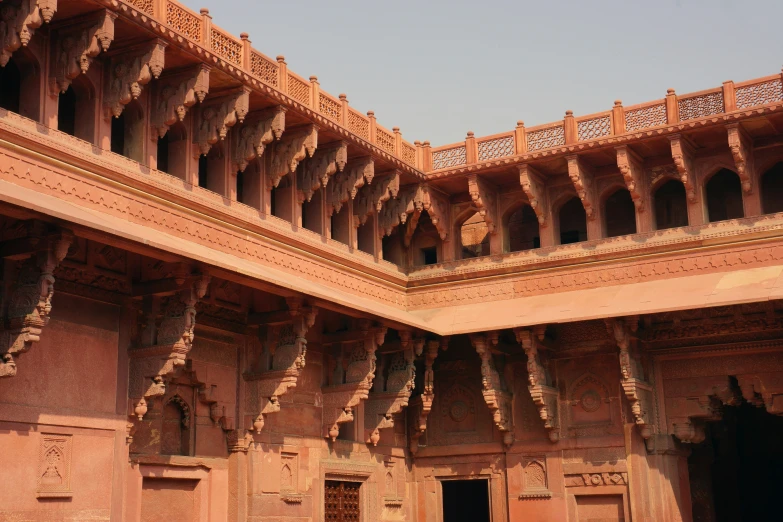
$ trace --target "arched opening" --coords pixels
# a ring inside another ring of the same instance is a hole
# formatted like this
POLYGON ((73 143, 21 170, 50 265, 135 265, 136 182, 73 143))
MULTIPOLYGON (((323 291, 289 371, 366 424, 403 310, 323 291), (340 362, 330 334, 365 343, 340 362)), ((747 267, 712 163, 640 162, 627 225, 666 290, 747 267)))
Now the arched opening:
POLYGON ((330 223, 331 229, 331 239, 345 244, 350 245, 350 229, 351 225, 350 220, 350 214, 349 203, 343 204, 339 212, 334 212, 331 217, 330 223))
POLYGON ((412 266, 421 266, 437 264, 441 258, 440 245, 440 238, 438 232, 427 211, 422 211, 417 223, 416 228, 411 237, 409 253, 409 258, 412 266))
POLYGON ((490 254, 490 240, 488 228, 482 216, 477 211, 474 214, 464 221, 460 228, 461 252, 461 258, 465 259, 470 258, 486 256, 490 254))
POLYGON ((168 173, 181 179, 186 179, 187 165, 187 157, 189 145, 187 139, 187 131, 183 122, 179 121, 171 126, 163 137, 159 137, 157 141, 157 170, 168 173))
POLYGON ((359 226, 357 230, 357 243, 358 249, 368 254, 375 255, 375 224, 376 215, 372 214, 367 217, 365 223, 359 226))
POLYGON ((403 240, 400 231, 400 227, 396 227, 389 236, 384 236, 381 241, 382 253, 383 259, 392 263, 398 266, 404 266, 404 255, 403 240))
POLYGON ((322 206, 323 190, 315 190, 310 201, 305 200, 302 204, 302 227, 320 234, 322 233, 322 218, 323 210, 322 206))
POLYGON ((707 183, 705 188, 709 221, 713 222, 744 217, 741 182, 738 175, 729 169, 722 169, 711 177, 707 183))
POLYGON ((619 189, 606 198, 604 205, 605 227, 605 237, 614 237, 632 234, 636 234, 636 210, 630 192, 626 189, 619 189))
POLYGON ((74 79, 65 92, 61 92, 58 97, 58 130, 66 133, 93 144, 95 132, 95 99, 93 87, 86 75, 81 75, 74 79))
POLYGON ((587 239, 587 224, 585 211, 581 201, 578 197, 573 197, 563 204, 559 211, 558 216, 560 243, 562 245, 584 241, 587 239))
POLYGON ((22 48, 17 51, 4 67, 0 67, 0 107, 36 121, 40 120, 40 95, 41 81, 40 68, 36 59, 28 49, 22 48))
POLYGON ((161 446, 161 453, 169 455, 190 455, 190 430, 191 422, 189 410, 183 399, 175 395, 164 405, 162 415, 161 446))
POLYGON ((122 114, 118 117, 112 118, 111 125, 111 151, 138 162, 143 162, 143 157, 144 111, 138 100, 134 100, 124 107, 122 114))
POLYGON ((707 423, 705 429, 706 438, 702 443, 692 445, 688 463, 693 515, 693 520, 704 520, 714 522, 754 521, 780 520, 780 492, 783 488, 783 448, 779 442, 783 437, 783 418, 770 414, 763 408, 758 408, 743 401, 739 406, 725 406, 722 410, 722 421, 707 423))
POLYGON ((272 215, 293 223, 293 188, 290 174, 282 177, 278 185, 271 190, 271 211, 272 215))
POLYGON ((764 214, 783 212, 783 162, 779 162, 764 174, 761 181, 761 188, 762 206, 764 214))
POLYGON ((223 148, 224 142, 219 142, 212 146, 207 154, 199 156, 198 171, 198 180, 199 186, 206 189, 221 195, 225 197, 229 197, 226 176, 227 174, 225 156, 223 152, 223 148))
POLYGON ((506 245, 509 252, 513 252, 534 249, 540 247, 540 233, 538 219, 534 211, 530 206, 525 204, 521 206, 509 215, 505 227, 507 238, 506 245))
POLYGON ((688 226, 687 200, 685 188, 681 181, 672 179, 667 181, 660 186, 653 194, 655 215, 655 222, 656 230, 662 230, 672 228, 688 226))

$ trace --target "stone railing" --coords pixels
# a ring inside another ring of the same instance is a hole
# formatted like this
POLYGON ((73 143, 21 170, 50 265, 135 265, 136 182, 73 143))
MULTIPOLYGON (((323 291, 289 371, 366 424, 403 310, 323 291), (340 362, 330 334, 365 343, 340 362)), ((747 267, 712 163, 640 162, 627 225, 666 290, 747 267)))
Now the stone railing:
POLYGON ((584 142, 595 142, 613 136, 642 132, 673 124, 707 118, 740 110, 751 109, 769 104, 783 102, 783 73, 738 83, 727 81, 721 87, 678 96, 673 89, 669 89, 665 98, 623 108, 622 101, 616 101, 612 110, 579 117, 575 117, 571 111, 567 111, 563 120, 528 128, 520 121, 514 131, 477 138, 469 131, 465 141, 432 148, 425 141, 421 148, 421 166, 425 172, 440 171, 445 175, 450 170, 489 161, 545 151, 584 142))
POLYGON ((321 90, 315 75, 307 80, 289 71, 283 55, 272 59, 251 47, 248 35, 243 32, 238 39, 212 23, 212 18, 206 8, 197 14, 174 0, 124 0, 124 4, 164 25, 158 25, 160 32, 196 43, 213 54, 215 58, 288 96, 292 100, 343 127, 349 132, 393 155, 412 168, 421 170, 421 155, 418 151, 422 144, 412 144, 404 140, 397 126, 392 133, 377 125, 372 111, 365 116, 349 107, 346 95, 342 94, 337 98, 321 90))

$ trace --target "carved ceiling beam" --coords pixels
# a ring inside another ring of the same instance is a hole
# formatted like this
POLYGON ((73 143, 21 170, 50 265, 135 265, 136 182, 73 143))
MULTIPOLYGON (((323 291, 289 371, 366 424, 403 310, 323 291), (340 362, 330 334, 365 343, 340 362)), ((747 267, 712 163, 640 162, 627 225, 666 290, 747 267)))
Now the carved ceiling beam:
POLYGON ((56 95, 67 90, 74 78, 87 72, 94 58, 98 56, 102 51, 107 51, 114 38, 114 22, 118 15, 106 9, 102 9, 94 14, 85 17, 85 21, 72 26, 64 27, 57 30, 55 52, 52 58, 52 69, 53 75, 50 79, 51 94, 56 95))
POLYGON ((666 414, 668 420, 669 432, 682 442, 697 444, 705 440, 704 422, 722 419, 722 405, 734 406, 740 403, 740 394, 733 386, 729 376, 722 377, 700 377, 668 381, 666 385, 668 389, 665 400, 666 414))
POLYGON ((301 193, 301 200, 311 201, 314 192, 321 188, 326 188, 331 177, 337 173, 343 171, 347 161, 347 142, 339 141, 319 148, 311 159, 304 161, 302 167, 297 172, 297 188, 301 193))
POLYGON ((637 155, 626 145, 616 147, 617 159, 617 164, 627 187, 630 193, 635 206, 638 212, 643 212, 645 208, 646 178, 643 166, 643 160, 637 155))
POLYGON ((339 213, 343 205, 356 197, 358 190, 366 184, 370 184, 374 177, 374 160, 370 156, 352 159, 342 173, 336 176, 329 185, 325 185, 325 192, 327 213, 330 217, 333 213, 339 213))
POLYGON ((318 128, 311 124, 295 130, 287 132, 285 136, 269 148, 267 176, 268 180, 267 190, 277 187, 283 176, 295 173, 299 163, 308 156, 312 158, 315 153, 318 142, 318 128))
MULTIPOLYGON (((179 369, 185 365, 187 356, 191 349, 194 336, 196 313, 196 306, 206 293, 211 278, 207 273, 194 276, 193 282, 186 288, 166 299, 162 318, 156 330, 156 306, 147 310, 141 346, 130 351, 130 398, 135 401, 133 413, 141 421, 147 410, 148 401, 165 394, 165 381, 179 369)), ((150 299, 147 304, 157 302, 150 299)))
POLYGON ((520 328, 513 330, 517 340, 522 347, 527 357, 528 389, 547 430, 550 441, 554 443, 560 441, 560 429, 558 391, 548 369, 548 362, 545 358, 544 352, 545 348, 542 343, 544 339, 545 327, 538 327, 531 330, 520 328))
POLYGON ((234 143, 233 161, 237 170, 244 172, 248 164, 255 159, 262 157, 267 145, 280 140, 285 129, 285 120, 286 108, 282 106, 278 106, 252 113, 247 116, 244 124, 235 136, 234 143))
POLYGON ((529 204, 536 214, 540 226, 544 228, 548 224, 547 219, 549 208, 545 180, 544 176, 530 165, 526 164, 518 165, 520 181, 523 190, 528 198, 529 204))
POLYGON ((217 96, 201 104, 195 119, 194 143, 197 144, 201 155, 207 155, 213 145, 226 139, 229 128, 244 121, 249 109, 249 101, 250 89, 246 86, 236 91, 217 96))
POLYGON ((252 407, 252 428, 258 434, 265 424, 266 416, 280 411, 279 397, 295 386, 306 361, 307 332, 315 323, 317 312, 316 308, 302 306, 301 299, 292 297, 289 301, 288 320, 284 323, 275 323, 262 330, 264 336, 262 340, 263 350, 261 357, 261 371, 243 375, 248 383, 248 399, 252 407))
POLYGON ((163 77, 158 81, 152 109, 150 115, 153 140, 165 136, 170 126, 184 119, 189 108, 204 100, 209 91, 210 66, 200 64, 163 77))
POLYGON ((152 78, 158 79, 163 71, 165 60, 165 50, 168 44, 164 39, 156 39, 115 54, 111 57, 108 64, 107 81, 104 97, 105 118, 120 117, 126 105, 141 95, 142 87, 150 82, 152 78))
POLYGON ((419 440, 426 430, 428 417, 431 411, 435 396, 434 383, 434 373, 433 366, 438 354, 438 349, 445 351, 448 349, 449 337, 444 337, 437 341, 428 341, 426 344, 425 361, 424 384, 421 395, 412 401, 409 408, 411 412, 410 417, 411 421, 410 440, 409 448, 412 454, 417 453, 419 445, 419 440))
POLYGON ((695 178, 695 172, 693 166, 693 160, 694 154, 692 146, 683 138, 681 134, 677 133, 668 136, 670 141, 673 160, 681 181, 685 188, 689 202, 695 202, 697 186, 695 178))
POLYGON ((28 45, 37 29, 44 23, 50 23, 57 9, 57 0, 22 0, 17 6, 4 1, 0 6, 0 46, 0 66, 5 67, 14 52, 20 48, 28 45))
POLYGON ((752 140, 742 128, 739 123, 733 123, 726 126, 729 146, 735 163, 736 169, 741 181, 743 191, 748 194, 752 192, 753 162, 754 152, 752 140))
POLYGON ((577 193, 584 207, 587 219, 594 219, 595 215, 594 209, 596 204, 593 188, 593 174, 591 169, 576 155, 571 155, 566 158, 568 167, 568 174, 577 193))
POLYGON ((470 339, 481 360, 482 388, 482 395, 493 416, 494 423, 503 436, 503 442, 506 447, 510 447, 514 441, 513 412, 512 408, 513 400, 513 394, 505 390, 499 373, 496 368, 491 351, 498 343, 498 332, 489 332, 482 334, 471 334, 470 339))
POLYGON ((496 187, 486 180, 475 173, 470 173, 467 178, 468 184, 468 190, 474 204, 479 214, 486 223, 489 233, 494 235, 500 228, 495 226, 498 221, 498 210, 497 206, 498 198, 498 192, 496 187))
POLYGON ((339 342, 330 385, 322 387, 323 403, 322 415, 323 415, 324 436, 334 442, 339 435, 340 425, 354 420, 353 410, 361 401, 368 399, 376 369, 376 350, 383 344, 387 329, 383 327, 377 327, 369 328, 369 321, 360 321, 360 331, 363 337, 359 340, 339 342))
POLYGON ((383 173, 374 177, 374 184, 367 185, 360 190, 358 196, 355 200, 355 227, 366 224, 367 217, 375 213, 380 213, 385 202, 396 198, 399 192, 399 170, 383 173))
POLYGON ((615 341, 620 351, 619 356, 621 375, 621 384, 625 395, 630 404, 633 417, 642 437, 646 442, 654 434, 654 424, 652 420, 653 410, 653 387, 644 379, 644 370, 636 349, 636 339, 635 334, 638 328, 639 316, 631 317, 606 319, 606 323, 608 331, 615 341))
POLYGON ((14 377, 17 372, 16 358, 31 349, 34 343, 39 341, 44 327, 48 324, 51 310, 55 279, 53 273, 66 256, 73 241, 73 234, 68 231, 62 231, 57 233, 43 237, 37 242, 39 246, 26 260, 19 261, 19 271, 9 291, 4 328, 0 333, 0 377, 14 377))

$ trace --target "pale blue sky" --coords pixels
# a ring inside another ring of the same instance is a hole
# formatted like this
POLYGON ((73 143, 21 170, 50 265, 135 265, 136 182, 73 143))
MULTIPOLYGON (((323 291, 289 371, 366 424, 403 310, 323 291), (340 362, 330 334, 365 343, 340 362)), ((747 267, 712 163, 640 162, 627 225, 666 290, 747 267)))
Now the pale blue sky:
POLYGON ((208 7, 215 23, 234 34, 248 32, 255 48, 273 58, 283 53, 290 69, 303 76, 317 75, 323 89, 334 95, 345 92, 351 105, 361 111, 374 110, 380 124, 388 128, 399 126, 408 141, 429 139, 435 145, 460 141, 470 129, 478 136, 511 130, 520 118, 529 126, 559 120, 568 108, 577 116, 610 109, 617 98, 629 105, 663 97, 669 87, 681 94, 718 86, 725 80, 739 81, 780 72, 783 59, 781 27, 783 0, 699 0, 527 2, 503 0, 454 1, 372 0, 183 0, 192 9, 208 7))

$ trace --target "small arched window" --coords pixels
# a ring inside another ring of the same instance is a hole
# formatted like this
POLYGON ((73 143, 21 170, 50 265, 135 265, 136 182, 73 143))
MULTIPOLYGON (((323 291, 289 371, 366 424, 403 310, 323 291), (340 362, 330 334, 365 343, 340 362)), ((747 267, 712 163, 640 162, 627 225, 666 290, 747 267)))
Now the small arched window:
POLYGON ((606 199, 604 208, 605 224, 605 233, 606 237, 613 237, 627 235, 636 233, 636 214, 635 207, 630 192, 626 189, 618 189, 606 199))
POLYGON ((558 214, 560 244, 562 245, 584 241, 587 239, 587 229, 586 214, 581 201, 578 197, 573 197, 562 205, 558 214))
POLYGON ((761 180, 761 188, 762 206, 764 214, 783 212, 783 162, 780 162, 767 171, 763 176, 761 180))
POLYGON ((659 186, 653 194, 655 215, 655 225, 657 230, 661 230, 686 226, 688 225, 687 200, 685 188, 682 182, 678 180, 671 179, 659 186))
POLYGON ((744 217, 743 201, 741 183, 739 176, 734 172, 728 169, 722 169, 710 178, 705 188, 709 220, 711 222, 740 218, 744 217))
POLYGON ((534 249, 540 247, 540 234, 538 218, 533 210, 530 206, 525 204, 510 214, 506 223, 507 243, 509 252, 513 252, 534 249))

